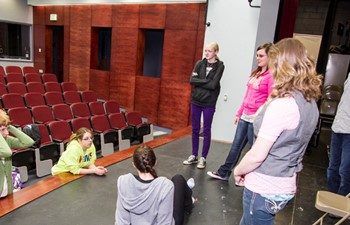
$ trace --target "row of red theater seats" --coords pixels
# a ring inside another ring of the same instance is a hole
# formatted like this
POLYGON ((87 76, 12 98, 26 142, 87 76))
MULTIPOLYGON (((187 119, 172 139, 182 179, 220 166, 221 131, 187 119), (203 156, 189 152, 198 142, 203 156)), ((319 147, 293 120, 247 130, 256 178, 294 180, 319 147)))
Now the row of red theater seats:
POLYGON ((64 82, 60 83, 56 82, 47 82, 43 84, 44 83, 38 82, 30 82, 26 83, 18 82, 10 82, 5 84, 0 82, 0 96, 1 96, 6 93, 17 93, 23 95, 26 93, 34 92, 38 92, 42 94, 46 92, 54 91, 59 92, 74 91, 78 91, 78 89, 75 83, 71 82, 64 82))
POLYGON ((5 66, 0 65, 0 75, 6 75, 10 73, 18 73, 23 75, 29 73, 39 73, 39 70, 36 68, 32 66, 25 66, 22 68, 19 66, 10 65, 3 67, 5 66))
POLYGON ((25 93, 23 96, 17 93, 6 93, 1 96, 1 101, 0 108, 4 108, 6 110, 16 107, 29 107, 29 108, 40 105, 47 105, 51 106, 59 104, 71 104, 80 102, 84 102, 88 103, 91 102, 98 101, 97 97, 94 91, 81 91, 83 92, 75 91, 67 91, 62 93, 60 92, 50 91, 43 94, 36 92, 25 93))
POLYGON ((28 73, 23 76, 22 74, 18 73, 10 73, 6 75, 1 75, 0 73, 0 82, 6 84, 4 83, 17 82, 25 83, 34 82, 38 82, 42 83, 51 82, 58 82, 57 76, 55 74, 49 73, 45 73, 41 75, 42 74, 36 73, 28 73))

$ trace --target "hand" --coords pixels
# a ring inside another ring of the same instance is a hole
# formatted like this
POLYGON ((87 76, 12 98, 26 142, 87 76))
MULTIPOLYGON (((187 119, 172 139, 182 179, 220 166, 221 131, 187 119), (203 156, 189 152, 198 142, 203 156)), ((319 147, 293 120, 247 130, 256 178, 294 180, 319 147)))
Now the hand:
POLYGON ((240 118, 237 116, 236 115, 234 122, 235 125, 237 125, 237 123, 238 123, 240 118))
POLYGON ((192 75, 193 76, 198 76, 198 73, 197 72, 193 72, 192 75))
POLYGON ((244 186, 244 175, 236 175, 234 174, 235 185, 240 186, 244 186))
POLYGON ((96 175, 100 175, 100 176, 105 174, 106 172, 107 174, 107 169, 103 167, 99 166, 95 168, 95 173, 96 175))
POLYGON ((101 166, 97 166, 97 168, 105 170, 105 172, 109 172, 108 171, 105 167, 101 166))

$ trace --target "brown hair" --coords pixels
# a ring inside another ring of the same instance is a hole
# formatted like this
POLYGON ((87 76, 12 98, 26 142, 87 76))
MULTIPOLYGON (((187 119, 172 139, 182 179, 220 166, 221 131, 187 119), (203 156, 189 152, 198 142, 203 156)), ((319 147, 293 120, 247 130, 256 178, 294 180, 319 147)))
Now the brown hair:
POLYGON ((290 92, 297 90, 301 92, 306 100, 309 101, 313 99, 317 100, 320 95, 320 87, 322 83, 322 79, 321 75, 317 74, 314 61, 309 57, 306 48, 299 40, 292 38, 286 38, 275 44, 275 47, 270 48, 269 55, 270 60, 269 63, 271 72, 275 82, 275 91, 274 95, 280 97, 291 94, 290 92))
POLYGON ((79 128, 75 133, 73 133, 70 137, 69 143, 74 140, 82 140, 85 133, 90 133, 92 136, 92 132, 89 128, 83 127, 79 128))
POLYGON ((0 126, 9 126, 11 122, 10 118, 9 117, 5 111, 0 109, 0 126))
POLYGON ((133 162, 135 166, 140 172, 145 173, 149 173, 155 178, 157 178, 158 177, 154 167, 155 167, 156 161, 156 157, 154 152, 153 149, 148 146, 144 145, 142 145, 135 150, 133 156, 133 162))
MULTIPOLYGON (((273 45, 273 44, 269 42, 264 44, 263 44, 259 46, 258 47, 256 50, 256 52, 262 49, 264 49, 267 56, 268 58, 269 56, 268 54, 270 49, 273 45)), ((257 69, 252 72, 250 76, 253 77, 257 75, 258 78, 261 74, 260 71, 261 73, 262 69, 263 68, 259 67, 257 69)), ((267 68, 268 70, 268 65, 267 68)))

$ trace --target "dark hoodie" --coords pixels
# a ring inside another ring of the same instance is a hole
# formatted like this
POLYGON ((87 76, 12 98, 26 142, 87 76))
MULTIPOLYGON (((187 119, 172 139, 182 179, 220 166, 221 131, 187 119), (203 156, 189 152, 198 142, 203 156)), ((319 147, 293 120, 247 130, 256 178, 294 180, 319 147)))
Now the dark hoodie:
POLYGON ((224 65, 222 61, 217 61, 216 63, 212 64, 212 68, 208 74, 206 74, 206 69, 208 65, 207 59, 204 59, 197 62, 195 66, 192 74, 198 74, 198 76, 191 76, 190 83, 193 87, 191 99, 191 103, 197 105, 207 107, 215 107, 218 97, 220 93, 220 81, 222 77, 224 69, 224 65))

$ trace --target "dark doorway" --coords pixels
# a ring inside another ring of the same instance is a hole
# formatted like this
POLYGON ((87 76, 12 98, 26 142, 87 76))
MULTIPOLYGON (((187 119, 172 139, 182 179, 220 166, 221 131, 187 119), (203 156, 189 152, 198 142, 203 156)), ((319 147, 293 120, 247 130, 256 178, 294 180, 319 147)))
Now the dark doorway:
POLYGON ((163 50, 164 38, 164 30, 144 30, 145 34, 144 60, 143 65, 143 75, 146 76, 154 77, 159 78, 161 77, 162 63, 163 50))
POLYGON ((52 73, 56 74, 59 82, 63 82, 63 69, 64 49, 64 27, 62 26, 52 26, 52 73))

